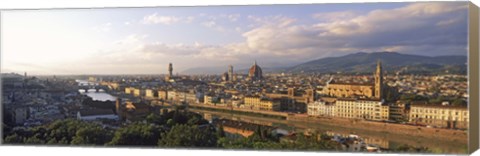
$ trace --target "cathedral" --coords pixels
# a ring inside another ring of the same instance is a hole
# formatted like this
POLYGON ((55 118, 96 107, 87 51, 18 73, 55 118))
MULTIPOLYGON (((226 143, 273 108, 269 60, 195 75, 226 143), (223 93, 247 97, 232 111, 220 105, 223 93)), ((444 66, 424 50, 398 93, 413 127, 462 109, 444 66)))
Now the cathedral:
POLYGON ((260 66, 258 66, 256 60, 249 70, 248 77, 251 80, 259 80, 263 78, 262 72, 262 68, 261 70, 260 66))
POLYGON ((323 91, 323 93, 329 96, 338 97, 356 97, 365 98, 378 99, 380 100, 385 97, 383 97, 384 82, 383 81, 383 73, 382 66, 380 61, 378 61, 377 64, 376 70, 374 74, 374 83, 356 84, 358 83, 346 83, 336 82, 332 80, 327 83, 327 85, 323 91))

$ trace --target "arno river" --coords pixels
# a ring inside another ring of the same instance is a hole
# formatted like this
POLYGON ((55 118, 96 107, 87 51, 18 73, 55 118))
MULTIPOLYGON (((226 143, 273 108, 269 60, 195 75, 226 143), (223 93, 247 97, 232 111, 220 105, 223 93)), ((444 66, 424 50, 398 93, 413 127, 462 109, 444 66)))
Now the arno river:
POLYGON ((376 144, 384 148, 394 148, 405 144, 419 147, 421 146, 426 147, 434 153, 465 153, 467 149, 467 142, 454 141, 431 138, 427 138, 415 136, 402 135, 393 133, 381 133, 358 129, 348 129, 320 123, 310 123, 295 121, 290 121, 282 119, 263 117, 242 115, 233 113, 220 112, 200 109, 192 109, 190 110, 202 114, 206 119, 210 120, 214 118, 223 118, 248 122, 264 125, 272 126, 291 131, 302 132, 306 130, 314 130, 320 132, 327 132, 335 134, 344 135, 355 134, 372 144, 376 144))
MULTIPOLYGON (((82 90, 81 93, 86 95, 90 97, 94 100, 105 101, 109 100, 111 101, 115 101, 116 99, 117 98, 107 93, 102 90, 100 92, 96 92, 92 90, 86 93, 85 94, 82 90)), ((86 80, 75 80, 80 84, 78 85, 84 84, 88 84, 90 83, 86 80)))
MULTIPOLYGON (((215 118, 223 118, 248 122, 277 127, 289 131, 302 132, 306 130, 314 130, 320 132, 325 132, 342 135, 356 134, 368 142, 366 143, 376 144, 384 148, 394 148, 404 144, 420 147, 426 147, 434 153, 465 153, 467 149, 467 142, 446 140, 434 138, 430 138, 414 136, 402 135, 394 133, 382 133, 359 129, 348 129, 343 127, 328 125, 320 123, 308 123, 296 121, 290 121, 281 119, 265 117, 244 115, 233 113, 199 109, 189 109, 192 111, 203 115, 207 120, 211 120, 215 118)), ((98 92, 91 91, 87 93, 83 93, 91 97, 95 100, 99 100, 104 101, 108 100, 115 101, 116 97, 102 91, 98 92)), ((88 83, 86 80, 77 80, 78 83, 88 83)), ((392 131, 396 131, 393 128, 392 131)))

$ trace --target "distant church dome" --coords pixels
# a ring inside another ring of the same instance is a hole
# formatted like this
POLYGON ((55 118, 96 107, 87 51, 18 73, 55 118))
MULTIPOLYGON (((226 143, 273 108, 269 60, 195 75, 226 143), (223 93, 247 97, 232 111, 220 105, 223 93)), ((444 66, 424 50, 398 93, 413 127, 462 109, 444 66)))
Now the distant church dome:
POLYGON ((262 70, 260 66, 257 65, 256 60, 253 66, 252 64, 252 66, 249 70, 249 74, 248 72, 249 78, 251 78, 252 80, 261 79, 263 78, 262 74, 262 70))

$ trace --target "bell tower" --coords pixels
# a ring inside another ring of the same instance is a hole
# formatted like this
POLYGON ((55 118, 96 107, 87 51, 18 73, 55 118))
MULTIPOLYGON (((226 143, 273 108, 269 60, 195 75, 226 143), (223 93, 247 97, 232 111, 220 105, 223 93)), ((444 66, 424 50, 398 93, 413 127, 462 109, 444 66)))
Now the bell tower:
POLYGON ((376 70, 374 77, 375 78, 374 91, 374 97, 381 100, 383 97, 383 76, 382 65, 380 61, 377 61, 377 65, 376 70))
POLYGON ((234 81, 233 76, 234 78, 233 71, 233 66, 231 65, 229 65, 228 73, 228 77, 230 81, 234 81))
POLYGON ((173 66, 172 63, 169 63, 168 72, 169 70, 169 76, 172 77, 173 73, 172 75, 173 70, 173 66))

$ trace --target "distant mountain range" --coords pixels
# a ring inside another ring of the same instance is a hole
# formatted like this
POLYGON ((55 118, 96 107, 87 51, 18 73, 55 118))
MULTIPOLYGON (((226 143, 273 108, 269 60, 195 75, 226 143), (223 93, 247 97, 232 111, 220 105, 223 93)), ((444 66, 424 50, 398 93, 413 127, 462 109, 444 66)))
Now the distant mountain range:
MULTIPOLYGON (((395 52, 376 52, 370 53, 361 52, 338 57, 329 57, 306 62, 290 67, 275 67, 269 68, 261 67, 264 73, 268 72, 305 73, 362 73, 360 74, 369 73, 373 73, 375 69, 377 60, 382 61, 383 69, 389 72, 397 72, 418 74, 425 73, 445 73, 466 74, 467 70, 467 57, 458 55, 452 56, 439 56, 431 57, 427 56, 403 54, 395 52)), ((194 68, 183 71, 182 73, 189 74, 220 74, 227 71, 227 67, 210 67, 206 68, 194 68)), ((247 73, 248 69, 234 70, 239 73, 247 73)))
POLYGON ((439 56, 433 57, 416 55, 402 54, 394 52, 380 52, 368 53, 360 52, 339 57, 331 57, 319 59, 300 64, 287 69, 285 72, 291 72, 296 73, 300 72, 335 73, 341 72, 342 73, 370 73, 374 72, 377 60, 382 61, 383 69, 387 71, 395 72, 399 71, 407 73, 433 73, 431 72, 440 73, 466 73, 467 56, 439 56))

